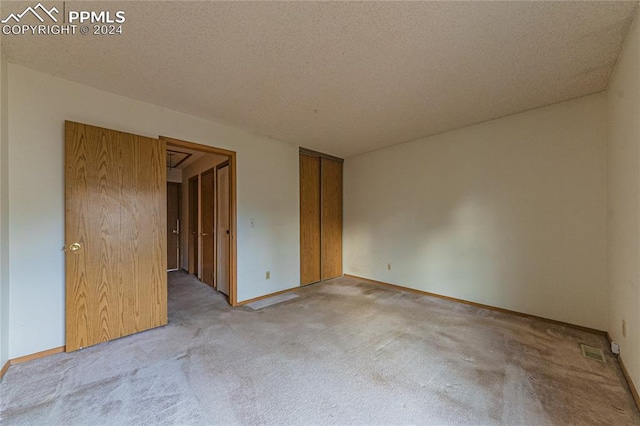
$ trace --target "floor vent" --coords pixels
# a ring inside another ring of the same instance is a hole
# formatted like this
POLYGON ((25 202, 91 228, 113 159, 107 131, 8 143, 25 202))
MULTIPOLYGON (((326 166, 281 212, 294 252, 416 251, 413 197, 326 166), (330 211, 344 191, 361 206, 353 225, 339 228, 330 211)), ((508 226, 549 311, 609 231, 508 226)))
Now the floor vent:
POLYGON ((606 361, 603 351, 601 349, 583 344, 580 344, 583 356, 586 358, 593 359, 597 361, 605 363, 606 361))

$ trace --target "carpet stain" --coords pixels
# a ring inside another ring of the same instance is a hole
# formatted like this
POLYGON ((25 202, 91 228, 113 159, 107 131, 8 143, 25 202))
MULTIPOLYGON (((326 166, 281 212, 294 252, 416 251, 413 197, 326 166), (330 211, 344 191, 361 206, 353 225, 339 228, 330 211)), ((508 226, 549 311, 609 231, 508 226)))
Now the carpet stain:
POLYGON ((11 367, 0 384, 0 423, 10 425, 65 424, 117 425, 122 424, 445 424, 521 424, 640 425, 640 414, 624 381, 617 359, 608 353, 606 338, 558 325, 487 310, 346 278, 307 286, 294 292, 298 297, 258 311, 229 307, 224 297, 184 272, 169 274, 169 325, 68 354, 60 354, 11 367), (605 349, 606 365, 581 357, 579 342, 605 349))

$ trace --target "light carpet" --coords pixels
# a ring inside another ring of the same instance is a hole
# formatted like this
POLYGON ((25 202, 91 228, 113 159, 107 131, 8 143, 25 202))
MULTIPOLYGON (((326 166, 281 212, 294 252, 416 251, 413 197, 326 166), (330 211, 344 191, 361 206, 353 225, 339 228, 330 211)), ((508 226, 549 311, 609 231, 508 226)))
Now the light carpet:
POLYGON ((246 304, 245 306, 250 308, 254 310, 257 310, 280 303, 299 297, 299 296, 293 293, 284 293, 286 294, 275 295, 277 296, 270 297, 246 304))
POLYGON ((491 311, 345 278, 338 279, 295 290, 300 297, 258 310, 228 307, 223 297, 184 273, 171 273, 169 285, 170 325, 68 354, 61 354, 11 367, 0 385, 0 423, 9 425, 242 424, 424 424, 455 425, 640 424, 640 415, 625 383, 617 360, 606 350, 607 364, 581 357, 580 343, 607 349, 604 337, 549 323, 491 311))

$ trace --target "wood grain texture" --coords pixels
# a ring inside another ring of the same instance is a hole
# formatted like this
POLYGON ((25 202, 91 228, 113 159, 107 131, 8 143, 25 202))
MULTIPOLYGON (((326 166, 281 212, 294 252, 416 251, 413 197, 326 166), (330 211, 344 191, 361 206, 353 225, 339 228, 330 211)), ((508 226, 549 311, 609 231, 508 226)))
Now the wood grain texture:
POLYGON ((217 176, 216 180, 217 184, 216 194, 217 200, 216 204, 217 210, 217 228, 216 232, 217 250, 217 257, 216 266, 218 289, 217 290, 229 296, 229 290, 230 276, 229 272, 230 268, 230 197, 229 172, 230 168, 228 164, 217 168, 217 176))
POLYGON ((342 237, 343 215, 343 172, 342 163, 331 160, 325 158, 321 158, 321 260, 322 270, 321 279, 324 280, 342 276, 342 237))
POLYGON ((299 167, 300 183, 300 284, 305 285, 321 281, 321 248, 320 203, 321 199, 320 192, 320 158, 301 154, 299 167))
POLYGON ((181 183, 169 182, 167 184, 167 266, 168 270, 179 270, 180 244, 179 225, 180 221, 181 190, 181 183))
POLYGON ((212 153, 229 157, 230 201, 230 236, 230 261, 229 280, 230 284, 229 289, 229 303, 233 306, 237 306, 237 237, 237 157, 236 152, 233 151, 186 141, 165 136, 160 136, 160 139, 176 147, 181 147, 207 153, 212 153))
POLYGON ((335 161, 340 163, 344 163, 344 159, 316 151, 312 150, 303 147, 299 147, 299 152, 301 155, 305 155, 313 157, 324 158, 335 161))
POLYGON ((229 215, 229 226, 230 232, 229 237, 230 241, 229 264, 229 303, 233 306, 237 306, 237 289, 236 285, 237 281, 237 237, 237 201, 236 197, 237 189, 237 179, 236 175, 237 167, 236 156, 234 152, 230 157, 229 164, 229 215))
POLYGON ((214 215, 215 209, 215 192, 214 188, 215 182, 215 167, 202 173, 201 178, 200 196, 201 204, 201 251, 202 273, 201 280, 208 285, 215 288, 216 287, 215 276, 215 223, 215 219, 214 215))
POLYGON ((188 198, 189 219, 188 240, 188 272, 197 276, 199 269, 199 229, 198 225, 199 197, 199 180, 198 182, 199 176, 197 175, 189 179, 188 198))
POLYGON ((167 279, 166 192, 165 143, 158 140, 77 123, 65 122, 65 184, 66 218, 65 239, 67 247, 78 242, 82 248, 76 252, 66 251, 66 350, 71 351, 166 324, 167 320, 167 279))

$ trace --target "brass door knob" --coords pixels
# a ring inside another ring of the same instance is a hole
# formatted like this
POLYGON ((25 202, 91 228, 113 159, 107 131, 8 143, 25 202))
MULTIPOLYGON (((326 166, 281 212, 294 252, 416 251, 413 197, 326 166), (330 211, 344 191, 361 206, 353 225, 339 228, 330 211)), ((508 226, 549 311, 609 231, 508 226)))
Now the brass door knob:
POLYGON ((72 252, 75 252, 81 249, 82 248, 81 244, 77 243, 74 243, 69 246, 69 250, 72 252))

